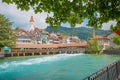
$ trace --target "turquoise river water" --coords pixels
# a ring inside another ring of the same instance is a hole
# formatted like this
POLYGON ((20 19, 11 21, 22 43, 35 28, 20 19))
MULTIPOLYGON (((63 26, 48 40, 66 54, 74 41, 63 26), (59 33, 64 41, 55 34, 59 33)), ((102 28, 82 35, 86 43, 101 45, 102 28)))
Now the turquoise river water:
POLYGON ((120 59, 120 55, 99 55, 81 54, 59 54, 57 55, 42 56, 28 57, 17 57, 1 59, 0 62, 0 80, 81 80, 86 77, 95 72, 112 63, 120 59))

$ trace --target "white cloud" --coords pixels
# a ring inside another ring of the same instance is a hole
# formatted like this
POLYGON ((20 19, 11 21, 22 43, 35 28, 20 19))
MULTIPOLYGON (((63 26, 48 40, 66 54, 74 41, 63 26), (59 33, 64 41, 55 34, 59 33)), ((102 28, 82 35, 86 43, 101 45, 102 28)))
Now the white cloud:
POLYGON ((114 26, 118 23, 115 21, 110 21, 107 23, 103 23, 102 27, 103 25, 102 29, 106 30, 110 30, 110 26, 113 25, 114 26))
MULTIPOLYGON (((88 27, 87 24, 88 23, 88 19, 84 19, 84 21, 80 24, 76 24, 75 28, 76 27, 88 27)), ((67 27, 71 27, 71 26, 68 22, 66 23, 61 24, 61 26, 67 27)))
POLYGON ((25 29, 29 29, 29 22, 30 16, 33 16, 35 20, 35 25, 42 29, 46 28, 48 24, 46 23, 45 22, 45 18, 47 17, 47 13, 43 12, 42 13, 34 14, 33 10, 32 9, 28 11, 22 11, 18 9, 17 9, 16 5, 12 4, 9 5, 5 3, 2 3, 2 1, 0 1, 0 13, 5 15, 6 17, 10 19, 10 21, 14 22, 14 26, 13 24, 14 28, 16 26, 24 27, 25 29), (20 26, 21 23, 22 26, 20 26))
POLYGON ((77 24, 76 27, 87 27, 85 22, 80 23, 82 24, 77 24))
MULTIPOLYGON (((87 27, 85 22, 84 22, 80 24, 76 24, 75 28, 76 27, 87 27)), ((68 22, 66 23, 61 24, 61 26, 65 27, 69 27, 70 29, 71 26, 68 22)))

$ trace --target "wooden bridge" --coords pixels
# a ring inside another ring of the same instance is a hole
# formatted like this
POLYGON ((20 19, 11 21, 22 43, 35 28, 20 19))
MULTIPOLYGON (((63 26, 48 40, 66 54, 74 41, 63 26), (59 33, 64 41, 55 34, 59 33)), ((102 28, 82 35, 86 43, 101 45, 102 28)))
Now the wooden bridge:
POLYGON ((49 54, 61 54, 66 53, 70 54, 77 53, 84 53, 85 51, 85 49, 87 45, 87 43, 75 43, 71 44, 17 44, 16 47, 11 50, 11 53, 9 53, 6 55, 13 56, 28 56, 31 55, 29 56, 33 55, 32 56, 36 55, 49 54))

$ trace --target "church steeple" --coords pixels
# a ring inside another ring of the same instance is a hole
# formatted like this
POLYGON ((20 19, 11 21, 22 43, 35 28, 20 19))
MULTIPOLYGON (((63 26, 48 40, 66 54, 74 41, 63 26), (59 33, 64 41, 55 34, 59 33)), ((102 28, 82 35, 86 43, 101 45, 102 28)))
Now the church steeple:
POLYGON ((30 22, 29 20, 30 24, 30 31, 33 30, 34 30, 34 19, 32 15, 30 18, 30 22))
POLYGON ((94 27, 92 30, 92 37, 94 38, 96 36, 94 27))

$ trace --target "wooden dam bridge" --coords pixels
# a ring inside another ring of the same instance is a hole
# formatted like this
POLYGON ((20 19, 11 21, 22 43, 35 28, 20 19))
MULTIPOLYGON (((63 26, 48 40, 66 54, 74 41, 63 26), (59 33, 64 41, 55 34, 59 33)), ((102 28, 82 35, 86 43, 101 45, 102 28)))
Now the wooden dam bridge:
POLYGON ((16 44, 16 47, 12 49, 10 53, 5 53, 5 56, 32 56, 37 55, 52 54, 61 54, 66 53, 70 54, 79 53, 84 53, 86 49, 87 43, 85 42, 83 43, 79 43, 65 44, 16 44))

